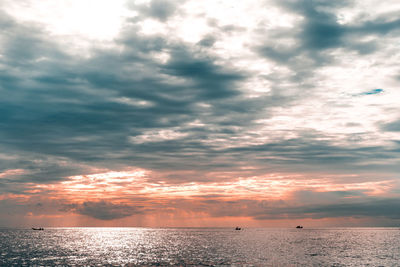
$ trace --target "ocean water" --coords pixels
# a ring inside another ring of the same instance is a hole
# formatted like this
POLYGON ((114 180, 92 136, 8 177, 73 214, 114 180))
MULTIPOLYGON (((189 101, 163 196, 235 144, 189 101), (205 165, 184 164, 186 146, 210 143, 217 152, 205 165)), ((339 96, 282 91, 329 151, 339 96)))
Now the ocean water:
POLYGON ((400 266, 400 228, 359 228, 305 229, 284 229, 256 228, 237 231, 229 228, 178 228, 174 229, 148 228, 49 228, 42 231, 35 231, 28 229, 0 229, 0 266, 55 266, 59 265, 78 266, 135 266, 139 265, 153 266, 178 265, 185 266, 189 265, 198 266, 248 266, 400 266))

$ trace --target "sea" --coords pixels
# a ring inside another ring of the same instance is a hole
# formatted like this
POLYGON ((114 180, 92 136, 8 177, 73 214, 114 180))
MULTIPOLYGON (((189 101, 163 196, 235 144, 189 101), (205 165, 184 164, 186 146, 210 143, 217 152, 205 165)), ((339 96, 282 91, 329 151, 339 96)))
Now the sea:
POLYGON ((30 229, 0 229, 0 266, 400 266, 400 228, 329 228, 325 229, 249 228, 238 230, 231 228, 47 228, 42 231, 37 231, 30 229))

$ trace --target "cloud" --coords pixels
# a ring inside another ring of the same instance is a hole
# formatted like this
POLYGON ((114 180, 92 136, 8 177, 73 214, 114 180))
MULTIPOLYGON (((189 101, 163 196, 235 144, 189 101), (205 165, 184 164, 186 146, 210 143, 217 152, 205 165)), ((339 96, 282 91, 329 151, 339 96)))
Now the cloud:
POLYGON ((334 57, 330 52, 340 49, 348 52, 357 51, 360 55, 367 54, 372 54, 379 51, 379 46, 382 40, 382 36, 386 36, 391 34, 395 36, 399 25, 399 20, 386 15, 369 20, 354 21, 347 23, 340 22, 341 10, 353 8, 357 3, 356 1, 335 1, 335 3, 327 1, 308 1, 280 1, 276 4, 284 8, 297 18, 292 28, 282 28, 274 30, 265 31, 270 38, 266 39, 265 44, 255 47, 261 55, 277 62, 288 66, 297 72, 308 75, 316 68, 327 64, 331 64, 342 57, 334 57), (307 69, 302 71, 302 67, 307 69))
POLYGON ((290 7, 293 11, 298 12, 303 16, 305 20, 301 26, 302 31, 299 34, 299 38, 303 43, 303 47, 304 47, 310 50, 321 50, 333 47, 340 46, 342 43, 342 38, 345 33, 345 28, 338 24, 336 17, 332 12, 337 6, 343 6, 345 2, 341 1, 335 2, 334 4, 326 1, 321 2, 319 1, 306 1, 294 2, 296 3, 286 1, 288 7, 290 7), (330 11, 320 11, 321 6, 326 8, 330 11))
POLYGON ((184 1, 157 0, 156 0, 152 0, 147 4, 135 4, 134 1, 128 2, 128 6, 134 10, 138 10, 140 11, 140 15, 146 18, 147 17, 154 18, 161 21, 162 22, 164 22, 176 12, 178 5, 183 3, 184 1))
POLYGON ((148 12, 150 16, 157 18, 162 21, 164 21, 173 14, 176 9, 175 5, 174 7, 174 2, 170 1, 162 0, 152 0, 150 4, 150 6, 148 12))
MULTIPOLYGON (((39 44, 50 49, 32 49, 29 56, 22 56, 23 60, 32 59, 21 66, 24 72, 3 74, 3 80, 8 80, 8 86, 3 88, 3 93, 12 96, 0 102, 3 116, 0 120, 3 129, 2 136, 9 149, 22 149, 27 152, 67 158, 79 161, 101 161, 106 158, 125 157, 134 157, 142 147, 134 147, 130 140, 130 136, 142 136, 145 132, 164 127, 166 132, 170 132, 172 127, 181 127, 200 118, 206 119, 210 115, 214 117, 211 121, 222 117, 239 106, 248 105, 240 96, 235 84, 246 78, 244 74, 216 64, 214 58, 207 58, 183 45, 167 45, 165 39, 160 37, 140 37, 128 31, 119 39, 125 51, 122 55, 112 50, 99 50, 87 59, 78 59, 62 51, 56 43, 49 40, 46 35, 37 30, 15 25, 29 41, 32 48, 39 44), (171 59, 162 65, 156 58, 147 57, 147 53, 157 52, 161 50, 169 51, 171 59), (232 103, 227 105, 215 101, 226 99, 232 103), (209 108, 202 108, 203 102, 209 102, 209 108), (34 68, 35 72, 27 71, 34 68), (55 51, 53 55, 48 52, 55 51)), ((4 54, 10 70, 19 64, 18 52, 9 52, 4 54)), ((10 43, 18 41, 10 37, 10 43)))
MULTIPOLYGON (((97 47, 91 50, 90 57, 80 58, 68 52, 58 41, 36 26, 23 25, 8 17, 3 18, 6 39, 2 61, 8 68, 1 74, 3 94, 9 96, 2 100, 0 108, 2 113, 0 121, 4 151, 19 154, 24 150, 25 160, 32 160, 39 154, 45 158, 58 157, 71 162, 83 162, 99 167, 110 167, 131 164, 151 168, 180 168, 182 160, 189 166, 202 170, 212 165, 235 169, 236 163, 264 165, 265 159, 275 168, 289 168, 287 164, 310 166, 335 166, 341 162, 346 163, 350 169, 359 164, 367 157, 364 151, 374 151, 376 155, 395 157, 383 147, 350 148, 336 144, 335 140, 319 141, 330 135, 308 129, 287 128, 284 132, 295 134, 293 139, 280 138, 271 141, 265 137, 274 135, 274 130, 259 130, 263 127, 256 122, 261 118, 265 120, 281 115, 276 110, 302 105, 302 100, 317 97, 313 80, 319 77, 315 73, 320 63, 328 63, 324 50, 348 45, 347 36, 352 32, 363 34, 372 22, 364 22, 360 25, 340 25, 334 12, 345 3, 305 2, 297 3, 285 1, 280 4, 288 11, 305 16, 297 29, 270 30, 278 39, 289 37, 297 40, 294 46, 271 46, 267 44, 259 48, 263 55, 293 70, 290 74, 278 71, 260 77, 272 83, 270 92, 257 97, 249 97, 245 84, 256 74, 223 61, 219 55, 161 34, 146 35, 140 34, 138 24, 129 23, 115 40, 117 47, 103 48, 97 47), (281 80, 288 80, 291 85, 282 85, 281 80), (316 62, 307 64, 308 56, 316 62), (23 38, 30 45, 14 45, 23 43, 23 38)), ((391 23, 376 19, 370 33, 377 34, 382 27, 382 34, 395 30, 391 23)), ((75 171, 64 173, 49 162, 48 167, 59 173, 56 179, 62 179, 75 171)), ((38 167, 43 173, 42 178, 51 180, 54 175, 38 167)), ((205 36, 212 41, 208 46, 221 36, 217 34, 205 36)), ((152 1, 148 6, 160 6, 162 2, 152 1)), ((172 16, 170 12, 160 13, 161 18, 172 16)), ((371 154, 371 161, 380 160, 371 154)))
MULTIPOLYGON (((351 190, 347 191, 315 192, 316 191, 297 191, 293 193, 294 198, 290 199, 281 199, 261 200, 241 198, 237 199, 233 199, 228 196, 221 197, 217 196, 210 196, 200 197, 194 200, 186 199, 175 199, 168 204, 169 207, 173 207, 175 211, 197 212, 203 214, 216 218, 227 217, 247 217, 257 220, 313 219, 352 218, 367 218, 372 219, 385 218, 395 220, 400 220, 400 214, 397 207, 398 198, 372 197, 367 197, 364 190, 351 190)), ((157 211, 162 212, 162 208, 158 206, 157 211)))
POLYGON ((280 208, 272 210, 268 209, 265 210, 265 214, 257 214, 254 218, 258 220, 268 220, 272 219, 276 220, 283 219, 299 219, 310 218, 314 219, 342 217, 351 218, 351 217, 356 218, 362 217, 367 218, 373 218, 382 217, 396 220, 400 219, 400 215, 397 208, 398 199, 385 199, 383 200, 371 200, 366 202, 346 203, 339 203, 326 205, 301 206, 280 208))
POLYGON ((319 207, 303 208, 303 212, 306 214, 312 214, 311 216, 314 218, 341 217, 355 217, 359 216, 366 217, 381 217, 381 216, 393 219, 400 219, 400 214, 397 208, 398 199, 386 199, 384 200, 373 200, 368 202, 362 203, 356 203, 336 204, 321 206, 319 207))
POLYGON ((261 200, 239 199, 231 201, 222 199, 206 199, 200 209, 215 217, 234 216, 249 216, 257 220, 305 219, 310 218, 314 219, 343 217, 348 218, 379 218, 377 217, 399 220, 400 214, 397 207, 398 198, 388 198, 366 197, 362 190, 354 190, 350 191, 336 191, 326 192, 304 191, 297 191, 293 193, 294 198, 289 200, 261 200))
POLYGON ((212 35, 207 35, 209 36, 204 37, 198 44, 205 47, 212 47, 215 43, 217 39, 212 35))
POLYGON ((382 129, 386 131, 397 132, 399 132, 400 130, 400 120, 395 120, 397 121, 393 121, 389 123, 383 124, 382 129))
POLYGON ((119 219, 130 216, 134 214, 141 214, 140 207, 136 207, 128 205, 122 204, 115 204, 104 201, 100 201, 96 202, 89 201, 81 204, 73 204, 65 208, 70 210, 74 212, 79 214, 88 216, 96 219, 103 220, 110 220, 119 219))

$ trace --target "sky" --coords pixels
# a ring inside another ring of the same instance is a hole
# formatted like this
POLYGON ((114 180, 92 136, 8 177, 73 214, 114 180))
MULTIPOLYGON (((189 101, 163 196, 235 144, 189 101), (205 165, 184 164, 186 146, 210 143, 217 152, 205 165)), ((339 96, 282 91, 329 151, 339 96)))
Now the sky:
POLYGON ((1 0, 0 9, 0 227, 63 226, 216 227, 293 227, 299 224, 309 227, 366 226, 400 226, 400 48, 400 2, 371 0, 251 0, 241 1, 219 0, 40 0, 1 0))

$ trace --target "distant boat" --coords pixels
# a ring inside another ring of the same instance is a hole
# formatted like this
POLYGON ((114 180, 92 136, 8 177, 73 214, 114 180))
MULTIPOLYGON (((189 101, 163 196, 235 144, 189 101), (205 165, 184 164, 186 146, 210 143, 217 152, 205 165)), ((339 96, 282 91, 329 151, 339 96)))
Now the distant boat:
POLYGON ((32 230, 44 230, 44 228, 40 227, 41 228, 36 228, 32 227, 32 230))
POLYGON ((241 230, 241 228, 240 227, 236 227, 235 230, 241 230))
POLYGON ((295 227, 298 229, 302 229, 304 227, 299 225, 295 227))

